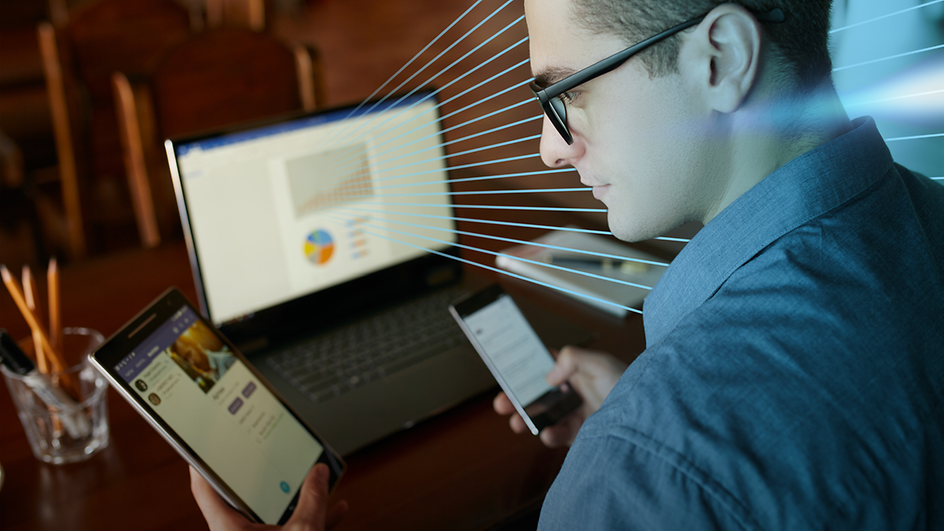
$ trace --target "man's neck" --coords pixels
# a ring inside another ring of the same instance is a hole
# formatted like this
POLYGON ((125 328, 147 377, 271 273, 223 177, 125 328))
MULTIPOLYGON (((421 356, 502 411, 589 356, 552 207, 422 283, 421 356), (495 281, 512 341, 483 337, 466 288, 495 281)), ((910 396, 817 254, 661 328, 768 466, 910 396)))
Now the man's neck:
POLYGON ((732 154, 730 167, 725 169, 729 173, 724 189, 704 220, 705 224, 728 205, 777 169, 805 153, 831 141, 849 130, 850 122, 832 84, 828 81, 807 94, 788 97, 778 96, 756 97, 737 113, 728 141, 732 154))

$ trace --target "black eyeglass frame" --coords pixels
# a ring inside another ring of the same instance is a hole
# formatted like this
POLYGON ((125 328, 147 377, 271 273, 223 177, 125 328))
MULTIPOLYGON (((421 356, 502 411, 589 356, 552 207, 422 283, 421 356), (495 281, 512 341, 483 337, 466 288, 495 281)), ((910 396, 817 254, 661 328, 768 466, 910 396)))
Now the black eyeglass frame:
MULTIPOLYGON (((566 121, 566 106, 560 95, 573 89, 580 85, 614 70, 643 50, 675 34, 698 24, 708 15, 705 14, 677 25, 629 47, 560 80, 543 89, 533 81, 528 85, 537 99, 546 115, 568 145, 573 144, 573 138, 566 121)), ((785 19, 785 13, 779 8, 775 8, 765 13, 755 13, 755 17, 761 22, 782 23, 785 19)))

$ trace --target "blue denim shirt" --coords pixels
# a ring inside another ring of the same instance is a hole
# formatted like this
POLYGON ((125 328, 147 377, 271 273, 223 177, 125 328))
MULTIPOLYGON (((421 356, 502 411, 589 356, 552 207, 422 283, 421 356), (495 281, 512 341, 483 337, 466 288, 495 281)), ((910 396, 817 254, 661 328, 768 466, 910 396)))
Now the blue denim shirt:
POLYGON ((850 132, 782 166, 727 207, 697 234, 670 266, 644 304, 647 350, 630 366, 599 411, 586 421, 544 503, 539 527, 543 530, 639 529, 644 530, 758 529, 831 530, 944 529, 944 187, 895 165, 872 120, 859 119, 850 132))

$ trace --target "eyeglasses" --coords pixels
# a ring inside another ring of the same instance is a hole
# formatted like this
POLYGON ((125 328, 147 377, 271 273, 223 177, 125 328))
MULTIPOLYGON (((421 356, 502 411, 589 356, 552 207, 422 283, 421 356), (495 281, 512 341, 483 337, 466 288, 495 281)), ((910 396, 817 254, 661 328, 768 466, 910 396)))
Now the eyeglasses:
MULTIPOLYGON (((568 145, 574 142, 567 123, 566 105, 561 95, 589 81, 612 71, 619 67, 636 54, 657 43, 675 34, 700 23, 708 15, 703 15, 678 25, 620 51, 543 89, 535 82, 531 82, 529 86, 540 104, 544 112, 568 145)), ((784 13, 779 7, 765 13, 754 13, 757 20, 763 22, 782 23, 785 19, 784 13)))

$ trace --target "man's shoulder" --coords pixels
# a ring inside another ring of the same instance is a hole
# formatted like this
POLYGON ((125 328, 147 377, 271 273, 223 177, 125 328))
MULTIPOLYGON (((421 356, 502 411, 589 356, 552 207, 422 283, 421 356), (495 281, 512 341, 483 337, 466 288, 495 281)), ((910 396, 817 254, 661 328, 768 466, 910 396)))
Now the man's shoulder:
MULTIPOLYGON (((672 471, 662 483, 662 496, 682 506, 694 485, 716 500, 731 499, 726 508, 747 506, 773 521, 792 522, 787 528, 822 527, 836 506, 852 506, 859 516, 892 525, 899 516, 919 509, 929 495, 944 495, 939 489, 922 490, 944 475, 942 434, 944 364, 937 351, 944 342, 940 326, 915 341, 882 338, 882 322, 888 319, 878 296, 871 308, 856 305, 852 310, 862 315, 829 314, 829 293, 821 300, 811 295, 817 283, 800 275, 772 276, 768 270, 756 273, 768 278, 760 282, 736 277, 633 363, 598 413, 590 418, 580 432, 573 459, 602 455, 618 470, 621 462, 635 469, 645 460, 647 471, 672 471), (888 511, 862 506, 861 496, 906 500, 888 511), (887 478, 881 486, 869 480, 874 476, 887 478), (939 342, 923 343, 936 333, 939 342), (902 447, 911 447, 907 456, 899 454, 902 447), (845 489, 851 480, 857 489, 845 489)), ((808 268, 803 258, 789 267, 808 268)))

